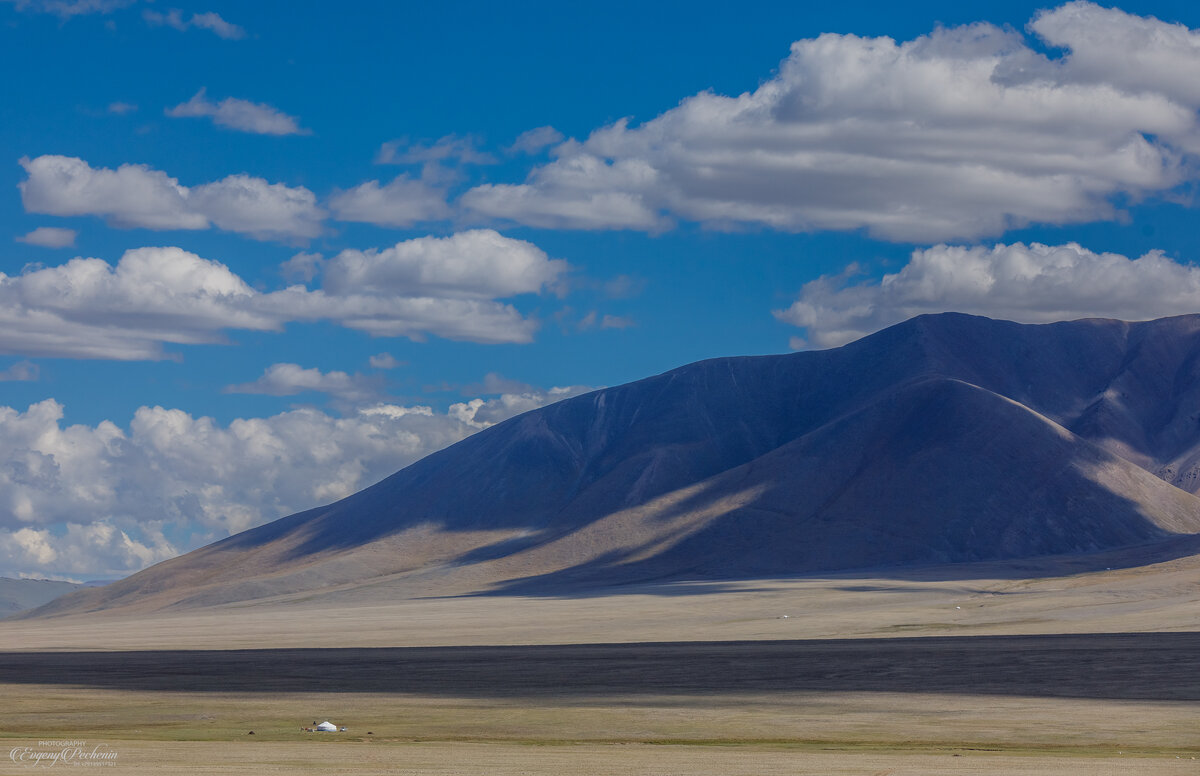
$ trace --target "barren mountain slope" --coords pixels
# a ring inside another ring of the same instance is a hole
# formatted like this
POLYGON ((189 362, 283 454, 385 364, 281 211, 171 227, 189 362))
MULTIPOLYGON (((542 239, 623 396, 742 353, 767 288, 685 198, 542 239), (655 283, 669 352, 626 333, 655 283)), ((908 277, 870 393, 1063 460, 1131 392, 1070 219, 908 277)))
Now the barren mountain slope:
POLYGON ((359 582, 396 574, 421 574, 431 586, 483 589, 594 585, 666 577, 747 577, 842 569, 1084 553, 1156 541, 1178 532, 1200 532, 1200 499, 1153 476, 1161 471, 1186 487, 1200 443, 1200 315, 1140 323, 1094 320, 1031 326, 947 313, 923 316, 836 350, 699 362, 655 377, 581 396, 515 418, 432 455, 342 502, 278 520, 157 566, 107 588, 68 595, 40 613, 127 605, 206 605, 359 582))

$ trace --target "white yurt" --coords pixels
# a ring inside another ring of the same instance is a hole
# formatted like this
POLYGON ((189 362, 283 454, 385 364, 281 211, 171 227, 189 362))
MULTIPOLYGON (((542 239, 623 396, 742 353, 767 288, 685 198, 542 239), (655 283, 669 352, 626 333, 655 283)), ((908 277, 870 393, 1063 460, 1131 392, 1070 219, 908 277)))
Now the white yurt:
POLYGON ((328 721, 324 721, 317 725, 316 730, 323 732, 337 732, 338 730, 337 726, 333 724, 328 721))

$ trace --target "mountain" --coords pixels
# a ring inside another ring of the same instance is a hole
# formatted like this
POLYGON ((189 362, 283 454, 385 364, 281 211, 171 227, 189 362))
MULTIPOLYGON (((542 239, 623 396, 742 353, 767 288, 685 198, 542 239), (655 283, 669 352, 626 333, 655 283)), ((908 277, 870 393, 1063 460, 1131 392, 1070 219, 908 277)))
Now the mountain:
POLYGON ((1031 326, 950 313, 916 318, 837 349, 772 356, 713 359, 525 413, 451 446, 342 501, 275 521, 166 562, 98 590, 76 592, 37 611, 44 614, 122 606, 146 610, 292 597, 557 590, 668 578, 748 578, 855 569, 1083 554, 1151 545, 1200 528, 1200 315, 1135 323, 1099 319, 1031 326))
POLYGON ((0 618, 23 611, 39 607, 56 598, 79 588, 80 584, 69 582, 40 579, 22 579, 0 578, 0 618))

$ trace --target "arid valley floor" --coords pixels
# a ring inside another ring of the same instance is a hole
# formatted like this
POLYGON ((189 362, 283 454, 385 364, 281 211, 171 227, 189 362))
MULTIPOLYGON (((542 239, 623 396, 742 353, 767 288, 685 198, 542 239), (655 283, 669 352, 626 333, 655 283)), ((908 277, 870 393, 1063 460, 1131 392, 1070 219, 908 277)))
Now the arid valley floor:
POLYGON ((357 590, 176 613, 100 614, 0 623, 0 696, 4 703, 2 773, 28 773, 32 766, 9 753, 52 749, 38 742, 73 740, 116 753, 102 773, 683 774, 1196 774, 1200 755, 1200 584, 1195 559, 1185 558, 1143 567, 1088 573, 1032 564, 931 569, 902 578, 858 575, 729 583, 675 583, 618 589, 607 594, 551 597, 451 596, 392 600, 357 590), (325 718, 347 727, 345 733, 313 734, 301 729, 325 718))

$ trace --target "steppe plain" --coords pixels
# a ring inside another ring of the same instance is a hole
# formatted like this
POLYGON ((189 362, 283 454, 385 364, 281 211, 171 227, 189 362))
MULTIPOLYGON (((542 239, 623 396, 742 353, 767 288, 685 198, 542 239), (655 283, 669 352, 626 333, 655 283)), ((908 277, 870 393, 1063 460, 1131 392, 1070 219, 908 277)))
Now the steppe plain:
POLYGON ((102 588, 76 590, 27 618, 0 622, 0 734, 10 745, 0 773, 28 773, 31 756, 72 740, 111 757, 88 763, 130 773, 671 774, 1009 774, 1200 773, 1200 642, 1200 315, 1133 324, 1093 320, 1032 327, 948 313, 920 317, 834 350, 698 362, 645 380, 564 400, 481 431, 345 499, 261 525, 102 588), (348 729, 329 735, 304 731, 325 718, 348 729))
POLYGON ((726 582, 676 582, 559 596, 448 595, 402 598, 405 580, 177 612, 107 613, 0 622, 0 696, 3 706, 1 773, 28 773, 32 765, 9 756, 49 741, 75 740, 117 755, 103 764, 106 773, 687 774, 1200 774, 1200 565, 1187 555, 1147 565, 1081 573, 1070 560, 937 567, 905 572, 726 582), (313 734, 301 729, 326 718, 349 728, 342 734, 313 734))

